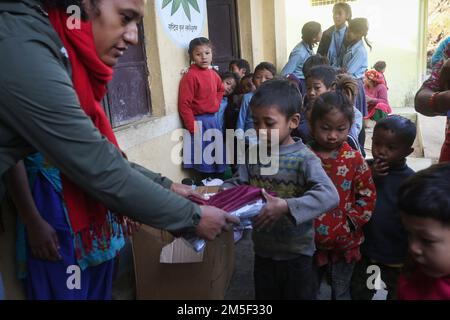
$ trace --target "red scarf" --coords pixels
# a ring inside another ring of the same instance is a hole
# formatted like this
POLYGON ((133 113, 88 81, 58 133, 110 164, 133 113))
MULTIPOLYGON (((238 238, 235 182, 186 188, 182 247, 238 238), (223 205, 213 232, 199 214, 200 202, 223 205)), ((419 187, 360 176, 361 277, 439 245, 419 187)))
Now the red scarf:
MULTIPOLYGON (((98 56, 96 51, 91 22, 81 21, 81 29, 68 29, 66 24, 69 16, 63 10, 49 10, 49 17, 52 24, 67 50, 72 68, 72 78, 73 84, 83 110, 90 118, 99 132, 118 148, 118 144, 110 123, 100 103, 107 91, 106 85, 112 78, 113 72, 112 68, 104 64, 98 56)), ((65 175, 61 174, 64 200, 67 208, 72 230, 76 236, 81 235, 84 250, 87 255, 92 249, 92 242, 94 238, 100 239, 105 235, 109 241, 111 233, 107 219, 107 208, 87 194, 78 186, 69 180, 65 175)), ((82 255, 77 247, 77 256, 82 255)))

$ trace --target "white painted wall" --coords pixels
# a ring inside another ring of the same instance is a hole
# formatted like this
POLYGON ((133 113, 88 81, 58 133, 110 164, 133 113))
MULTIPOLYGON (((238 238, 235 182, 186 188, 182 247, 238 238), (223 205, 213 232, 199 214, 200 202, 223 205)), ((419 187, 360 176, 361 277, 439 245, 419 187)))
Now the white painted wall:
MULTIPOLYGON (((392 107, 412 106, 414 96, 420 84, 423 60, 421 57, 420 40, 426 30, 421 30, 420 6, 421 0, 358 0, 350 3, 353 11, 353 17, 366 17, 369 21, 370 28, 368 37, 372 44, 373 50, 369 51, 369 64, 370 68, 377 60, 383 60, 387 62, 386 76, 389 88, 389 96, 392 107)), ((287 56, 301 38, 301 29, 304 23, 311 21, 316 21, 322 24, 322 29, 325 30, 333 24, 332 13, 332 5, 312 7, 309 0, 286 0, 287 38, 287 56)))

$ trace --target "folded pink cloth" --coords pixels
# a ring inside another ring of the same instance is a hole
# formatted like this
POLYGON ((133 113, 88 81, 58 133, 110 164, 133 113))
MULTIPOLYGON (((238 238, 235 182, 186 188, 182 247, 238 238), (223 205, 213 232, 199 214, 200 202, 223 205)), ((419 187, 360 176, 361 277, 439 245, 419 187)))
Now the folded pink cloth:
MULTIPOLYGON (((208 200, 190 199, 200 205, 213 206, 228 212, 231 212, 240 208, 250 203, 252 203, 262 199, 265 200, 262 194, 262 189, 252 186, 246 185, 242 185, 221 192, 213 196, 208 200)), ((276 196, 277 193, 266 191, 273 196, 276 196)))

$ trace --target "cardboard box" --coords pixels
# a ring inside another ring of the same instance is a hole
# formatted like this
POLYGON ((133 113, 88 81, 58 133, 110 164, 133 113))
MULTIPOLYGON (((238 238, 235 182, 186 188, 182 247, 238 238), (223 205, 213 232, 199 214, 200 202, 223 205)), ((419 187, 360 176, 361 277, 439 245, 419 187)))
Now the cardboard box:
MULTIPOLYGON (((202 254, 198 254, 181 239, 176 239, 168 232, 152 228, 144 225, 140 231, 133 236, 133 246, 136 281, 137 299, 142 300, 163 299, 180 300, 223 300, 230 283, 234 266, 234 247, 233 232, 224 233, 215 240, 207 243, 206 248, 202 254)), ((202 188, 198 192, 215 193, 218 189, 202 188)))

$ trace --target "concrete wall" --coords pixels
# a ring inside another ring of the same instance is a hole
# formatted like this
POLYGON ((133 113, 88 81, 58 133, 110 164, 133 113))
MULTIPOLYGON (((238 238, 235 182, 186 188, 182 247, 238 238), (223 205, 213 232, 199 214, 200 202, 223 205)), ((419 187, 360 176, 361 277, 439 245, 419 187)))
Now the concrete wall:
POLYGON ((274 63, 278 69, 282 68, 283 59, 286 54, 286 35, 285 12, 285 0, 238 0, 237 3, 241 56, 249 61, 253 67, 264 61, 274 63))
MULTIPOLYGON (((115 130, 120 145, 127 154, 130 160, 138 163, 154 171, 159 172, 175 181, 179 182, 190 173, 182 170, 181 165, 173 161, 170 157, 172 150, 177 144, 178 140, 172 141, 172 133, 183 126, 178 115, 178 89, 181 78, 181 71, 189 65, 188 51, 174 43, 165 32, 156 11, 155 0, 147 0, 146 5, 146 14, 144 20, 145 37, 148 65, 150 74, 149 79, 152 103, 152 117, 115 130)), ((207 19, 205 19, 203 36, 207 36, 207 19)))
MULTIPOLYGON (((425 58, 423 41, 425 32, 426 0, 398 0, 394 1, 388 0, 358 0, 351 3, 354 17, 365 17, 369 19, 370 27, 368 38, 372 43, 373 50, 369 52, 369 68, 378 60, 385 60, 387 64, 386 77, 388 82, 390 103, 395 107, 412 106, 414 96, 425 73, 425 58)), ((332 5, 312 7, 309 0, 286 0, 287 43, 288 53, 285 57, 285 62, 291 50, 301 40, 301 29, 304 23, 313 20, 321 23, 323 31, 333 24, 332 13, 332 5)))

